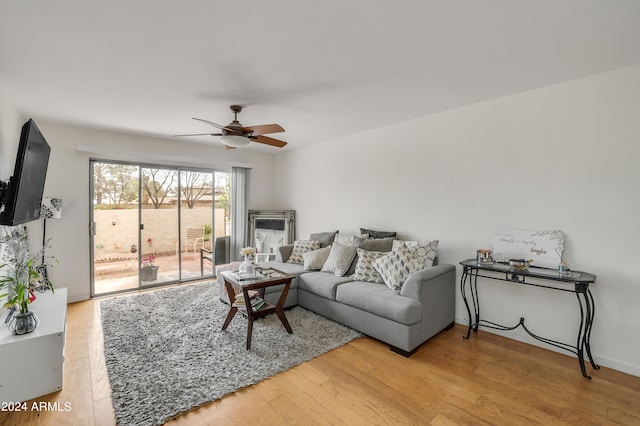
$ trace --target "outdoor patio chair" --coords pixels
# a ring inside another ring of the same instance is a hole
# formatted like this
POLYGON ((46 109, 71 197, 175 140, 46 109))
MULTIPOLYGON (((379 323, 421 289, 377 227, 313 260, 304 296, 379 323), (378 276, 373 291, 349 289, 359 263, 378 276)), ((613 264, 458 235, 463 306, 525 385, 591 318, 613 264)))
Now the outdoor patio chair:
POLYGON ((201 275, 204 275, 204 260, 206 260, 213 263, 214 267, 216 265, 228 264, 230 262, 229 255, 229 248, 230 236, 223 236, 215 239, 214 247, 213 252, 205 248, 204 247, 200 249, 200 257, 201 275))
POLYGON ((199 243, 201 247, 204 247, 204 227, 187 227, 183 236, 182 237, 182 249, 188 251, 189 247, 193 246, 193 252, 196 253, 197 246, 199 243))

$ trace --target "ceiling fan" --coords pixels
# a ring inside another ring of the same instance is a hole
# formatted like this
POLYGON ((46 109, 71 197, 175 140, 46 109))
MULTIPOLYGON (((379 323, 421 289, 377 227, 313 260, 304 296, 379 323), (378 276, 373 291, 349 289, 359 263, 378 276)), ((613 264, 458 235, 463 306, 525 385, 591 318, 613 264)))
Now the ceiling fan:
POLYGON ((239 105, 231 105, 230 108, 234 115, 234 120, 225 127, 207 120, 193 117, 192 119, 206 123, 220 129, 221 133, 204 133, 192 134, 174 135, 174 137, 207 135, 214 136, 220 136, 221 143, 225 144, 227 149, 231 149, 248 145, 251 142, 255 142, 269 145, 281 148, 288 144, 286 142, 265 136, 264 134, 276 133, 285 131, 279 124, 273 124, 250 126, 243 126, 237 119, 237 115, 241 112, 243 107, 239 105))

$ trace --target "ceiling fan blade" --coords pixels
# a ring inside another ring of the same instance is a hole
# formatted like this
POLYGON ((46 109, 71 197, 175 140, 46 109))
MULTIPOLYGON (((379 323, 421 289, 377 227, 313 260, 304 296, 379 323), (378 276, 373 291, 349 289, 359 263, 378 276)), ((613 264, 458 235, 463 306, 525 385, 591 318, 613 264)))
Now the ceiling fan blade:
POLYGON ((272 133, 285 132, 284 128, 277 124, 268 124, 266 125, 249 126, 241 128, 245 132, 252 132, 254 136, 272 133))
POLYGON ((217 134, 211 133, 199 133, 197 134, 187 134, 173 135, 173 137, 193 136, 207 135, 212 136, 222 136, 222 134, 220 133, 215 133, 217 134))
POLYGON ((227 145, 225 145, 225 149, 228 150, 236 149, 237 148, 227 145))
POLYGON ((220 125, 207 120, 198 118, 192 117, 192 119, 206 123, 220 129, 229 131, 233 131, 233 129, 229 129, 228 127, 222 126, 220 125))
POLYGON ((286 142, 265 136, 259 135, 257 136, 251 136, 248 138, 255 142, 261 143, 281 148, 287 145, 287 142, 286 142))

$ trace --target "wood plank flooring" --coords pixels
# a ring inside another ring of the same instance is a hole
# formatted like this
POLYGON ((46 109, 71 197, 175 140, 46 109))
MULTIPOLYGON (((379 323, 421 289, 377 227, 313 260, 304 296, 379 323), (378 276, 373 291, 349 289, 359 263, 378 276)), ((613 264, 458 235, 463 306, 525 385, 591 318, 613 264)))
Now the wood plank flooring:
MULTIPOLYGON (((640 425, 640 378, 604 368, 598 371, 587 370, 594 377, 590 381, 583 378, 575 358, 480 331, 468 341, 462 339, 464 327, 457 325, 454 329, 442 333, 425 344, 409 359, 390 352, 387 345, 366 337, 361 338, 299 366, 171 420, 167 425, 239 425, 252 424, 419 425, 520 425, 525 424, 640 425)), ((0 422, 3 426, 26 425, 69 425, 98 426, 115 424, 102 348, 99 299, 69 305, 68 311, 63 390, 28 402, 27 412, 0 412, 0 422), (50 403, 46 409, 33 410, 34 403, 50 403)))

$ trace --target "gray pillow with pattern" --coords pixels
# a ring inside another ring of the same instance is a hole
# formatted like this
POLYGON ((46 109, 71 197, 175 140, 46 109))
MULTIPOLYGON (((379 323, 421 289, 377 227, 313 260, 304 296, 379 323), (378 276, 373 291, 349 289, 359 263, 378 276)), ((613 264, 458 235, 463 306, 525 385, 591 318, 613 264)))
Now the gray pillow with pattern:
POLYGON ((415 258, 406 246, 402 245, 397 248, 377 259, 373 261, 373 266, 380 275, 388 287, 395 290, 399 290, 402 286, 410 274, 421 269, 415 258))
POLYGON ((370 282, 384 284, 384 280, 376 270, 373 265, 373 262, 386 254, 384 252, 374 251, 369 251, 358 248, 357 251, 357 261, 354 274, 350 276, 353 280, 370 282))
POLYGON ((421 265, 420 269, 424 269, 433 266, 433 263, 437 255, 438 240, 428 241, 413 241, 393 240, 393 250, 395 250, 401 246, 407 247, 410 253, 417 258, 418 263, 421 265))
POLYGON ((303 264, 304 260, 304 254, 311 251, 319 249, 320 245, 319 241, 309 240, 298 240, 294 242, 292 251, 287 261, 287 263, 303 264))

